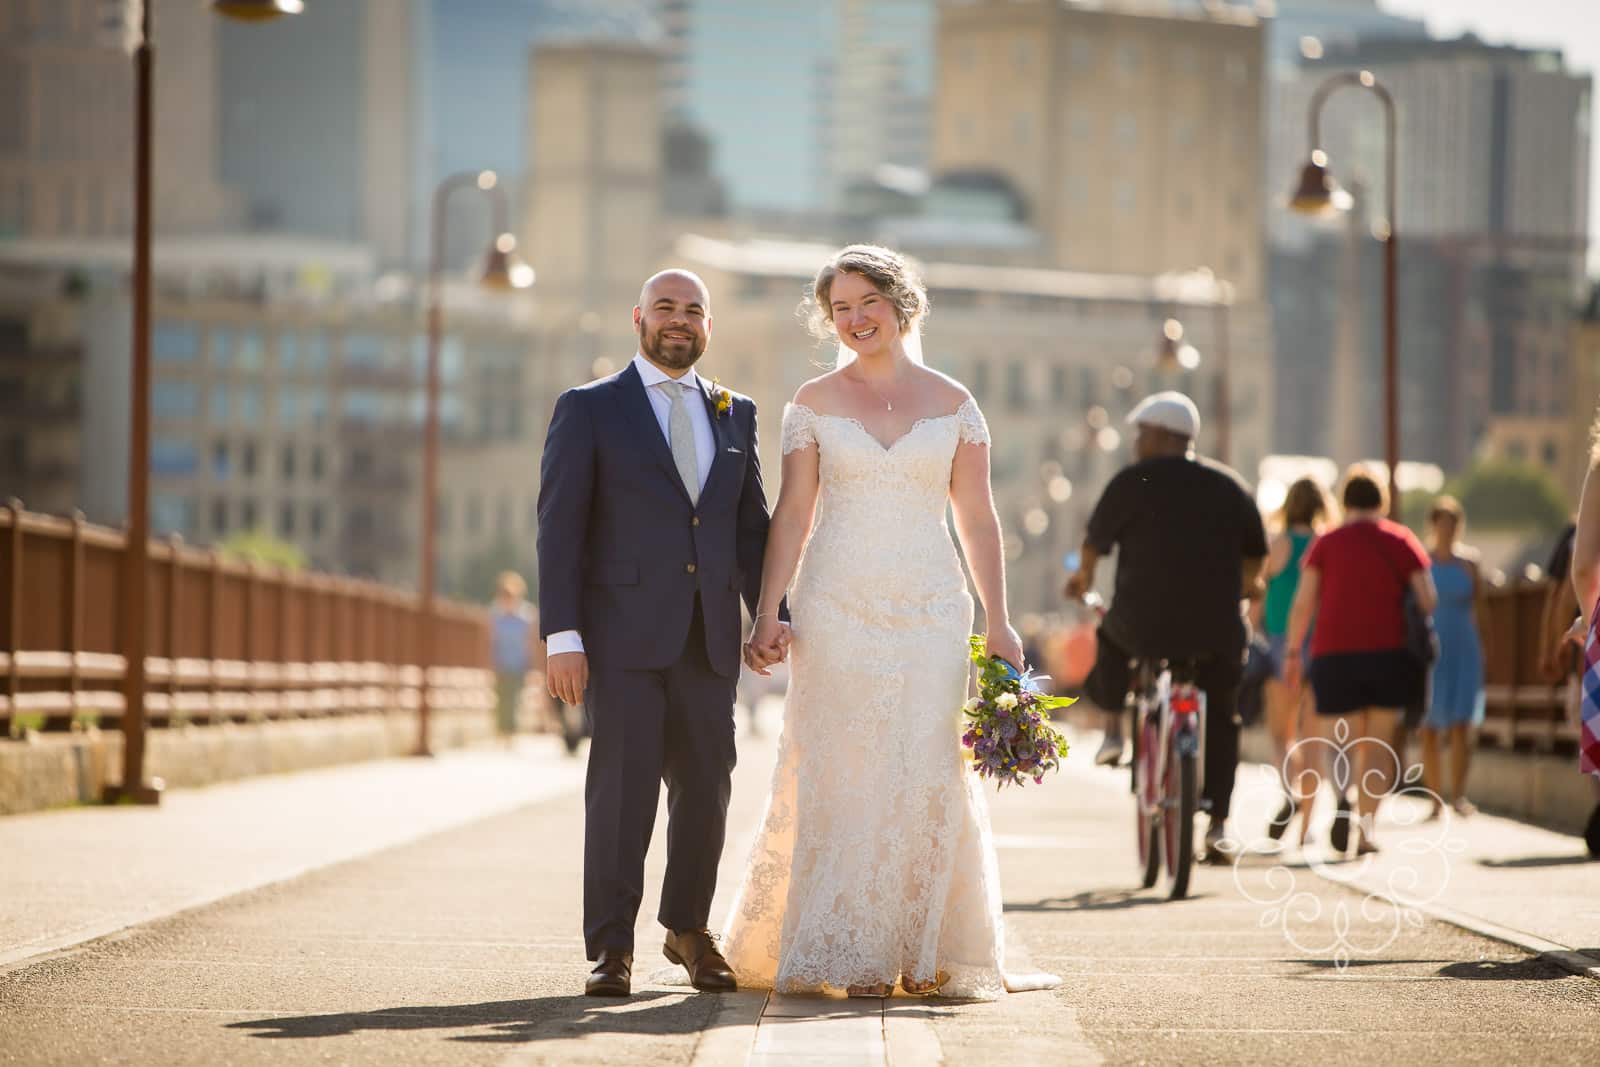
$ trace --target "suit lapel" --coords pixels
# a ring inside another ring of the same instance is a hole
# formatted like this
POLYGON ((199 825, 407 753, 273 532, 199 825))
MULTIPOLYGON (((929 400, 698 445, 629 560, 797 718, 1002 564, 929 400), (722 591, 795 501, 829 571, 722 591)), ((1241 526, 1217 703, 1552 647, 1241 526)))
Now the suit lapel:
POLYGON ((712 464, 702 491, 702 499, 713 490, 715 481, 729 464, 726 454, 730 449, 740 447, 735 439, 731 408, 719 415, 711 385, 702 378, 700 382, 700 389, 712 429, 714 444, 712 464))
POLYGON ((685 501, 689 499, 666 440, 661 429, 645 387, 636 367, 631 364, 618 377, 616 381, 619 404, 624 422, 646 452, 653 457, 674 486, 683 494, 685 501))

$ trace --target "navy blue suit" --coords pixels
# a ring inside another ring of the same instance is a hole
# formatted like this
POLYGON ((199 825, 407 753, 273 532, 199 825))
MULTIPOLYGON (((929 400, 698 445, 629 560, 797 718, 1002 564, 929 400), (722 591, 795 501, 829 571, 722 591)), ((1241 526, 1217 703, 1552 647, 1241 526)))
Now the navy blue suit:
POLYGON ((633 950, 633 929, 643 890, 643 871, 662 780, 669 790, 668 860, 659 921, 675 931, 706 927, 724 838, 731 773, 735 762, 733 708, 742 633, 740 597, 755 614, 769 519, 757 454, 756 405, 738 394, 721 414, 709 390, 703 391, 715 441, 715 457, 697 504, 690 501, 637 370, 631 364, 618 374, 567 391, 557 399, 542 458, 538 540, 541 635, 579 630, 589 659, 590 685, 585 697, 593 728, 586 787, 584 921, 587 955, 594 960, 602 949, 633 950))

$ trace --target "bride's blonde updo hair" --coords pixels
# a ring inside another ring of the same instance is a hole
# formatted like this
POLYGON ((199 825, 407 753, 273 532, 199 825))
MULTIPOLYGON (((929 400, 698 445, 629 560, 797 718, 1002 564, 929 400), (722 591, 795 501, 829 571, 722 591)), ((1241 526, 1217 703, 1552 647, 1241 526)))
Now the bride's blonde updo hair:
POLYGON ((881 246, 858 244, 845 247, 820 268, 799 309, 808 329, 819 341, 837 340, 831 306, 831 287, 836 277, 841 273, 855 274, 864 278, 893 303, 901 331, 906 332, 929 312, 929 302, 925 285, 910 262, 899 253, 881 246))

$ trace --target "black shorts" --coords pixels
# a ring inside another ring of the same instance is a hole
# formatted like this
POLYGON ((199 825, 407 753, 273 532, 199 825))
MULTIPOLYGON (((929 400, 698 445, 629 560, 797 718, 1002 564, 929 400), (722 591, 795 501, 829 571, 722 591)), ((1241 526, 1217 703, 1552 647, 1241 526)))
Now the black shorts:
POLYGON ((1427 682, 1427 672, 1410 653, 1403 649, 1346 653, 1317 656, 1309 663, 1308 678, 1314 693, 1317 714, 1329 716, 1345 715, 1368 708, 1402 710, 1422 704, 1427 682))

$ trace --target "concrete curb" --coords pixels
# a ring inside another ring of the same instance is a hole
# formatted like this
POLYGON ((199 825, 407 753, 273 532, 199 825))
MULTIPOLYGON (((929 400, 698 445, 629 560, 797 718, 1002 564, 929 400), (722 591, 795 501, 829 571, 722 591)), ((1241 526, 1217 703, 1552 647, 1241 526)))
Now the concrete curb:
POLYGON ((1311 870, 1326 881, 1385 900, 1397 908, 1412 908, 1434 919, 1486 938, 1508 944, 1555 964, 1574 974, 1600 981, 1600 959, 1557 943, 1462 912, 1435 904, 1404 901, 1369 881, 1336 878, 1312 866, 1311 870))

